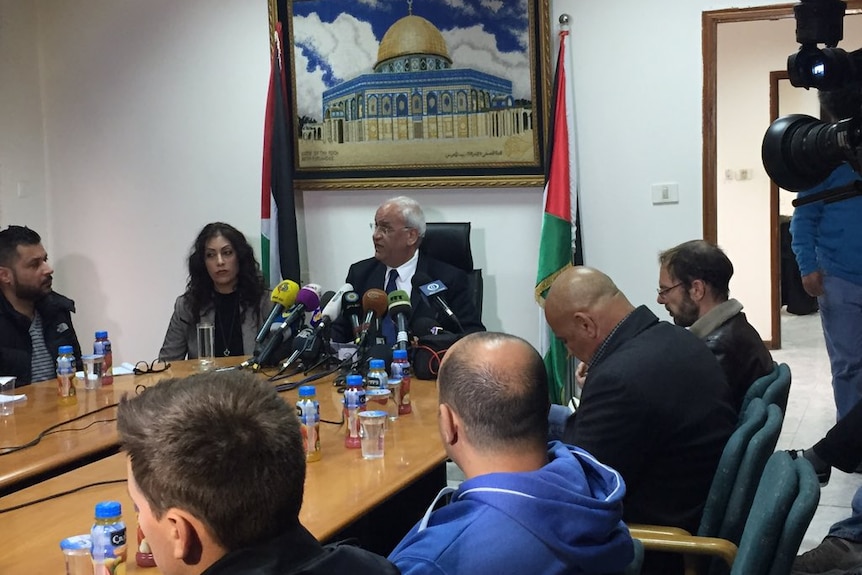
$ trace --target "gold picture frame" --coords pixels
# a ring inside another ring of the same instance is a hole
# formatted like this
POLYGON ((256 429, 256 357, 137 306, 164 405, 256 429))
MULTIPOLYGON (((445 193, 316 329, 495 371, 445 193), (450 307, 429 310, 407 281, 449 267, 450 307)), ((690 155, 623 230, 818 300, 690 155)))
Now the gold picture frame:
POLYGON ((544 179, 546 134, 550 107, 550 29, 548 0, 527 0, 525 4, 513 2, 493 3, 465 0, 452 7, 442 0, 387 0, 374 5, 354 0, 286 0, 281 20, 286 21, 287 84, 293 116, 294 185, 301 190, 542 186, 544 179))

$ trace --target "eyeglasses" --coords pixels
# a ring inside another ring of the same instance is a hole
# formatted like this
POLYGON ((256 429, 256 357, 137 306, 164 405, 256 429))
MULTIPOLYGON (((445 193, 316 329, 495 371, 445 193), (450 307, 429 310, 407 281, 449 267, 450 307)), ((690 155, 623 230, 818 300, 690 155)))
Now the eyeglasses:
POLYGON ((659 297, 664 297, 672 290, 684 284, 684 282, 680 282, 678 283, 673 285, 665 288, 657 288, 657 293, 659 297))
POLYGON ((406 226, 402 228, 394 228, 387 224, 379 224, 375 222, 370 222, 369 225, 372 232, 379 230, 382 235, 387 236, 395 232, 396 230, 401 229, 408 230, 413 228, 406 226))
POLYGON ((136 363, 133 369, 133 373, 136 375, 140 375, 152 373, 160 373, 172 367, 170 363, 160 359, 156 359, 148 363, 145 361, 140 361, 136 363))

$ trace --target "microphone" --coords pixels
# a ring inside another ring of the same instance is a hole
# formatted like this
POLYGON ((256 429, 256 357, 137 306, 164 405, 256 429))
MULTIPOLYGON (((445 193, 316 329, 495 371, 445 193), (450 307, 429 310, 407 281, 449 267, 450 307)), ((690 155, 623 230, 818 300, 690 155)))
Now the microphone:
POLYGON ((358 294, 354 291, 350 290, 345 293, 342 297, 342 313, 352 326, 354 338, 357 337, 360 331, 359 315, 362 310, 358 294))
POLYGON ((286 315, 283 323, 287 325, 293 324, 299 318, 304 318, 304 314, 306 310, 312 310, 316 308, 320 305, 320 286, 316 284, 307 284, 298 291, 295 304, 286 315))
POLYGON ((320 353, 320 341, 315 332, 310 328, 306 327, 299 331, 294 339, 293 346, 293 353, 282 363, 278 374, 283 373, 295 360, 301 356, 303 360, 311 360, 320 353))
POLYGON ((321 311, 319 320, 315 327, 317 333, 324 330, 341 315, 343 296, 349 292, 353 293, 353 287, 350 283, 346 283, 336 292, 329 292, 333 294, 331 298, 321 311))
POLYGON ((322 311, 331 301, 335 294, 335 291, 329 290, 322 295, 318 306, 313 311, 309 324, 313 328, 317 326, 322 320, 322 311))
POLYGON ((406 291, 402 290, 395 290, 388 295, 388 310, 389 316, 393 318, 397 328, 397 335, 396 342, 398 349, 406 350, 408 341, 407 326, 408 319, 412 312, 412 306, 410 302, 410 298, 406 291))
POLYGON ((365 292, 362 298, 362 306, 365 316, 359 336, 359 348, 361 349, 365 343, 374 320, 386 315, 388 307, 388 296, 382 289, 372 288, 365 292))
POLYGON ((436 307, 446 315, 457 327, 457 333, 463 333, 463 328, 459 320, 442 295, 448 289, 442 281, 438 280, 431 280, 427 274, 416 272, 412 279, 412 285, 420 290, 423 295, 434 303, 436 307))
POLYGON ((284 280, 277 285, 273 290, 271 296, 271 300, 274 304, 270 313, 265 322, 256 336, 256 343, 259 344, 263 342, 273 323, 277 316, 283 312, 285 308, 288 308, 294 304, 299 290, 299 285, 295 282, 291 280, 284 280))
POLYGON ((241 363, 237 369, 244 369, 250 366, 256 372, 262 364, 268 361, 273 352, 281 345, 285 337, 290 338, 293 334, 293 328, 286 322, 281 322, 271 335, 269 340, 264 348, 257 357, 255 356, 241 363))

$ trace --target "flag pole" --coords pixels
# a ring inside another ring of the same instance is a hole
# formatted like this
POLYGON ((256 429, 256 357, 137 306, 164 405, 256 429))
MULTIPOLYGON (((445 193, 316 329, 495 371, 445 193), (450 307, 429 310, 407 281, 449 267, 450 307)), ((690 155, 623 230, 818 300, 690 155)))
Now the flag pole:
MULTIPOLYGON (((577 402, 580 398, 580 391, 575 382, 575 375, 577 367, 578 359, 573 357, 568 358, 567 366, 564 389, 562 398, 564 403, 568 403, 568 401, 573 399, 577 402)), ((570 32, 570 17, 567 13, 563 13, 558 17, 559 27, 561 32, 570 32)), ((572 265, 576 264, 574 250, 572 253, 572 265)), ((565 49, 568 50, 569 44, 565 43, 565 49)))

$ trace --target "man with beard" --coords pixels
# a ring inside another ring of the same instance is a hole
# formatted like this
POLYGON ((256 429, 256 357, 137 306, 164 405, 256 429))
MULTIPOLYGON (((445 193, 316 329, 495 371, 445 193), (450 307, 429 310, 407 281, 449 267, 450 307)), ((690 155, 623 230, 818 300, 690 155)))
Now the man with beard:
POLYGON ((18 385, 50 379, 56 376, 56 358, 59 347, 65 345, 73 346, 78 371, 82 369, 80 346, 71 321, 71 313, 75 311, 74 302, 52 290, 53 272, 38 233, 26 227, 11 225, 0 233, 0 375, 16 375, 18 385))
POLYGON ((718 247, 703 240, 692 240, 662 252, 659 256, 660 272, 657 302, 664 305, 676 324, 690 329, 693 334, 703 340, 716 357, 724 372, 731 391, 731 401, 738 411, 749 386, 758 378, 771 372, 773 368, 773 360, 757 331, 751 326, 742 312, 743 305, 735 299, 729 299, 729 282, 733 274, 733 266, 726 254, 718 247))

